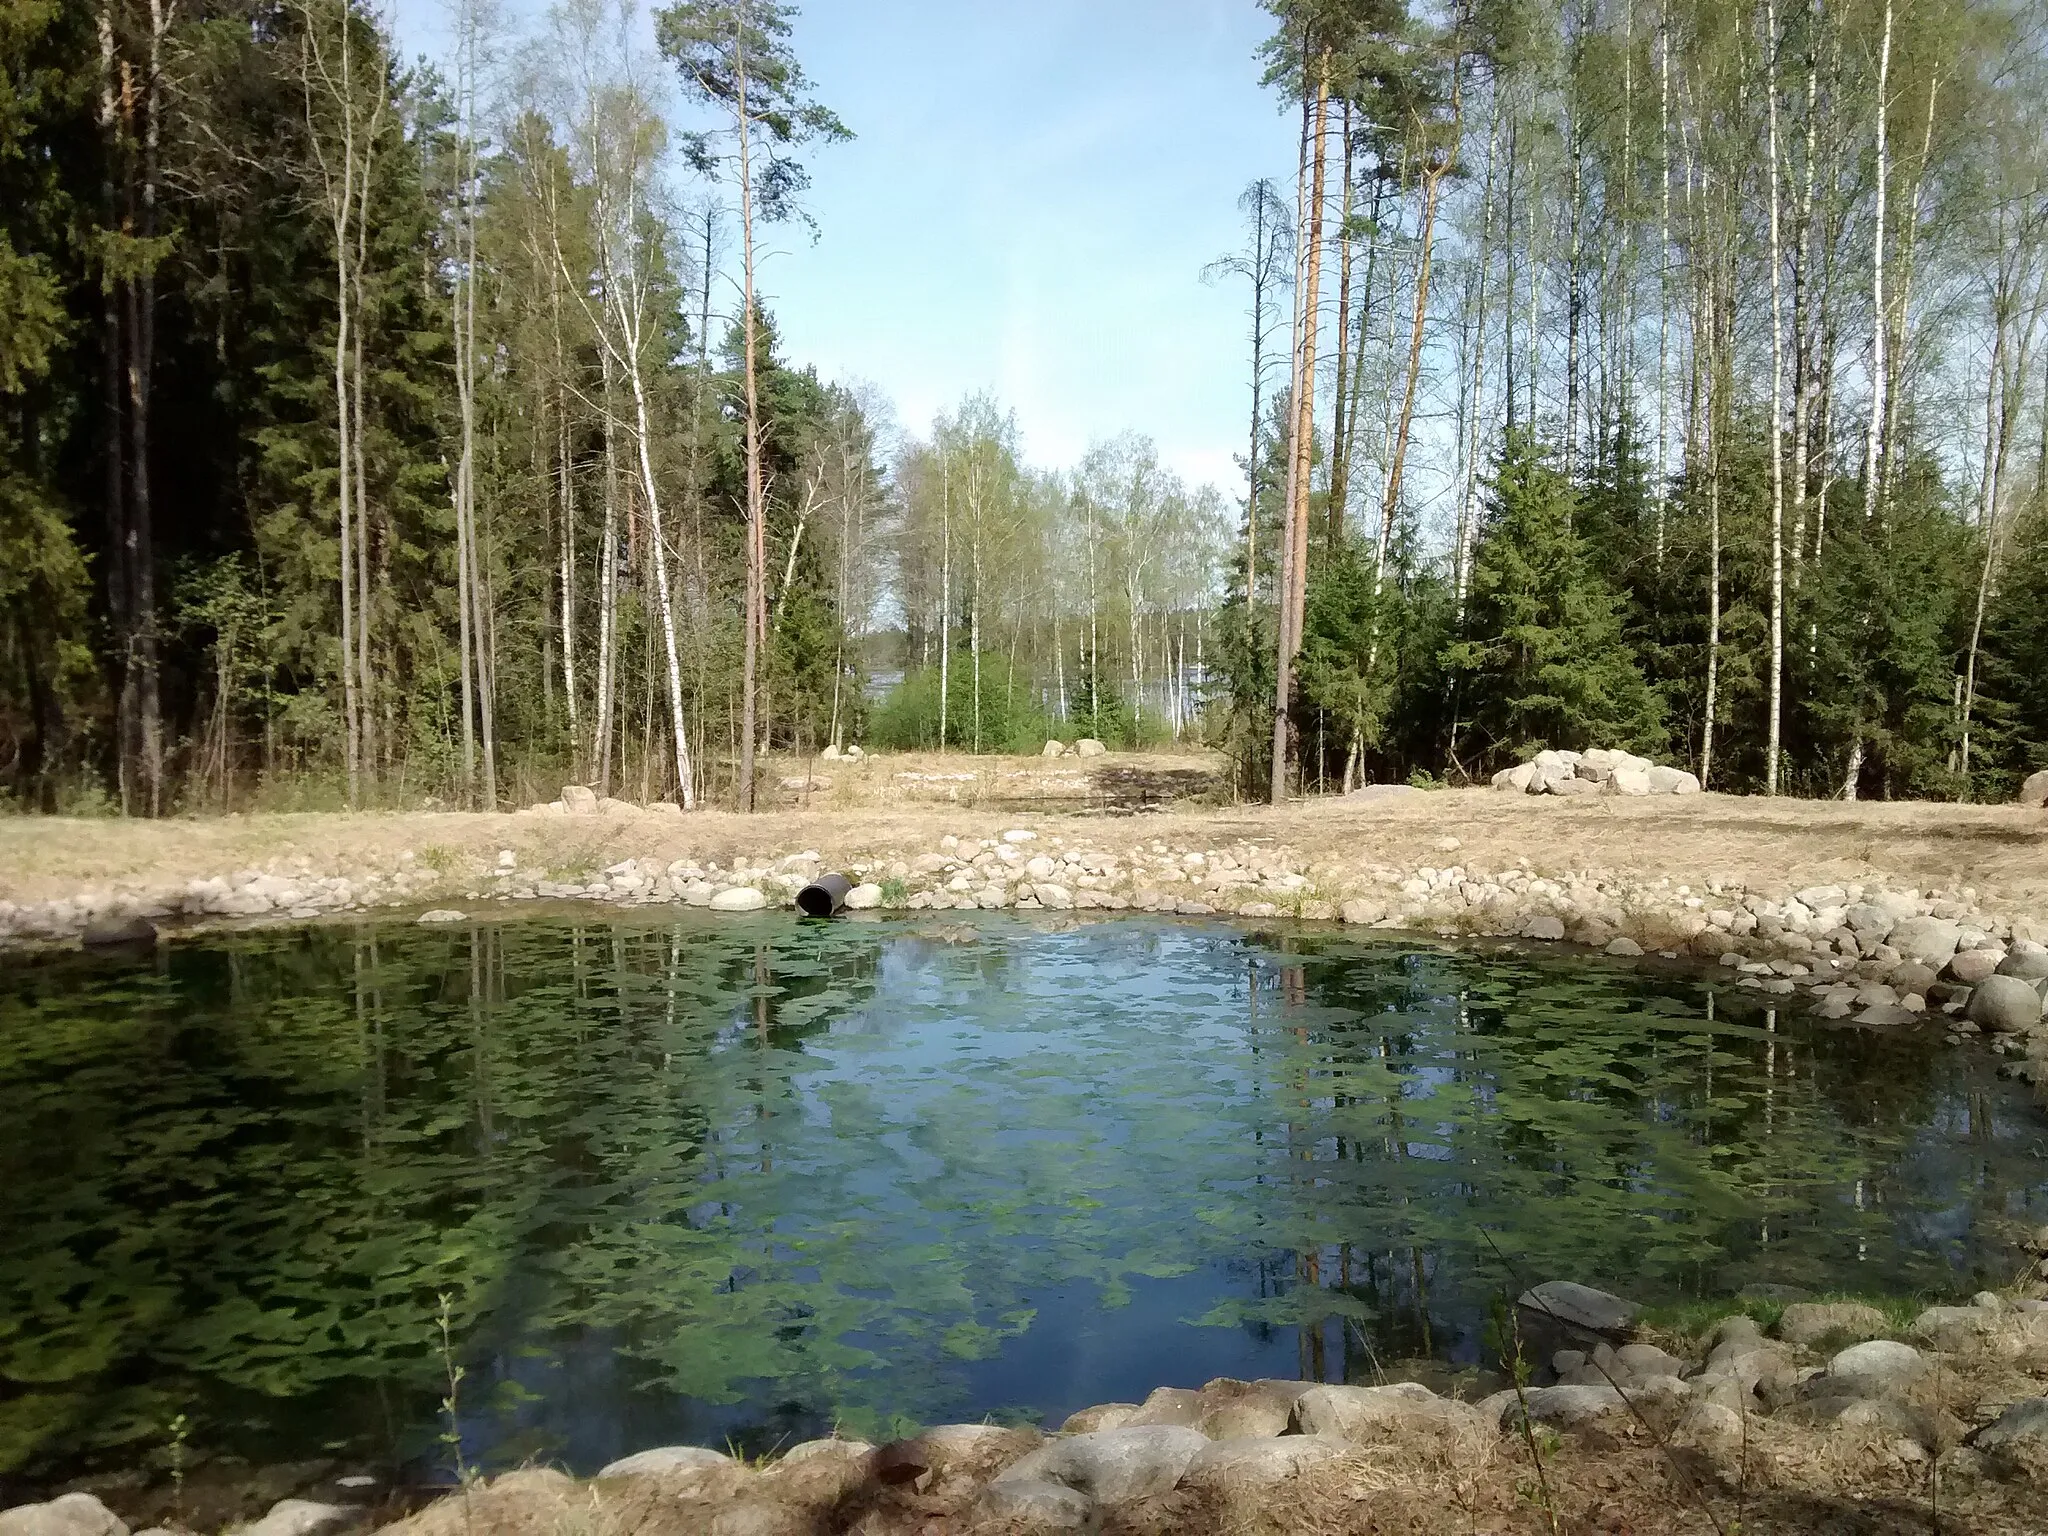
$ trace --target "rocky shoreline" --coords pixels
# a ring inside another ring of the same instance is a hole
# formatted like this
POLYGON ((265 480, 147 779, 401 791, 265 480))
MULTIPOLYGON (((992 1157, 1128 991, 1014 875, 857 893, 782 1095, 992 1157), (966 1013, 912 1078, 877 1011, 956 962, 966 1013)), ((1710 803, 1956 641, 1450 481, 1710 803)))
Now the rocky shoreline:
MULTIPOLYGON (((1867 1303, 1773 1299, 1768 1331, 1750 1314, 1732 1313, 1692 1336, 1644 1326, 1633 1303, 1580 1284, 1551 1281, 1521 1294, 1511 1312, 1521 1367, 1502 1389, 1468 1401, 1398 1378, 1370 1386, 1223 1379, 1078 1411, 1053 1430, 990 1423, 943 1425, 883 1446, 842 1437, 808 1442, 754 1462, 698 1445, 654 1447, 613 1462, 585 1481, 542 1467, 466 1482, 461 1490, 397 1518, 366 1477, 340 1479, 324 1498, 288 1497, 254 1520, 222 1527, 241 1536, 351 1536, 377 1528, 410 1536, 466 1536, 477 1531, 736 1536, 946 1536, 963 1533, 1324 1531, 1329 1514, 1413 1505, 1442 1517, 1409 1529, 1474 1529, 1493 1506, 1532 1503, 1531 1470, 1564 1516, 1589 1477, 1596 1493, 1614 1493, 1616 1463, 1636 1469, 1607 1529, 1663 1530, 1659 1510, 1682 1526, 1688 1499, 1714 1507, 1736 1497, 1754 1505, 1744 1531, 1773 1529, 1771 1497, 1889 1501, 1937 1489, 1944 1509, 1983 1515, 1970 1529, 2025 1529, 2048 1508, 2048 1227, 2033 1236, 2039 1272, 2004 1292, 1981 1292, 1964 1305, 1925 1307, 1908 1324, 1867 1303)), ((129 1526, 94 1494, 77 1488, 49 1502, 0 1512, 0 1536, 127 1536, 129 1526)), ((185 1526, 151 1526, 151 1536, 176 1536, 185 1526)))
MULTIPOLYGON (((1525 857, 1503 868, 1465 860, 1457 836, 1436 839, 1433 863, 1397 864, 1246 839, 1208 844, 1163 835, 1117 849, 1074 822, 1044 817, 982 837, 946 833, 924 847, 905 841, 847 850, 835 864, 850 879, 849 910, 1177 913, 1338 923, 1355 928, 1580 944, 1621 960, 1651 955, 1724 967, 1741 987, 1769 996, 1802 996, 1822 1017, 1878 1027, 1936 1023, 1954 1040, 1981 1035, 2027 1079, 2048 1085, 2048 915, 1983 909, 1975 889, 1919 890, 1853 882, 1805 885, 1626 876, 1587 867, 1540 874, 1525 857)), ((791 907, 797 891, 829 867, 817 850, 674 859, 623 857, 593 868, 534 867, 509 846, 485 864, 402 850, 392 870, 321 875, 303 859, 285 868, 251 868, 177 884, 88 891, 42 903, 0 902, 0 944, 150 942, 156 930, 412 912, 425 922, 457 922, 546 900, 638 907, 677 905, 730 914, 791 907)), ((674 828, 680 815, 591 798, 584 812, 568 787, 565 799, 504 820, 613 822, 629 843, 636 823, 674 828)))

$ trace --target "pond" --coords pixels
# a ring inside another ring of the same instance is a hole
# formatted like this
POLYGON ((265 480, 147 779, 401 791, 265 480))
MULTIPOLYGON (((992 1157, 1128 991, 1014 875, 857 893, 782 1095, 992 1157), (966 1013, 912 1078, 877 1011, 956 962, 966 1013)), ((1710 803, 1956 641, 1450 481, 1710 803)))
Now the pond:
POLYGON ((34 1487, 89 1468, 161 1460, 180 1414, 194 1446, 270 1461, 331 1455, 429 1480, 447 1458, 440 1407, 451 1357, 464 1369, 455 1407, 465 1454, 488 1468, 539 1456, 585 1472, 626 1451, 679 1440, 760 1450, 836 1427, 874 1439, 921 1422, 1063 1414, 1221 1375, 1366 1380, 1399 1362, 1450 1372, 1492 1364, 1488 1326, 1501 1298, 1540 1278, 1576 1278, 1664 1306, 1758 1286, 1953 1294, 2010 1278, 2014 1226, 2048 1219, 2048 1120, 1983 1052, 1822 1026, 1696 975, 1320 927, 1128 916, 1097 922, 954 914, 821 924, 664 911, 600 917, 584 912, 452 928, 329 926, 183 940, 146 957, 11 957, 0 1001, 0 1477, 34 1487))

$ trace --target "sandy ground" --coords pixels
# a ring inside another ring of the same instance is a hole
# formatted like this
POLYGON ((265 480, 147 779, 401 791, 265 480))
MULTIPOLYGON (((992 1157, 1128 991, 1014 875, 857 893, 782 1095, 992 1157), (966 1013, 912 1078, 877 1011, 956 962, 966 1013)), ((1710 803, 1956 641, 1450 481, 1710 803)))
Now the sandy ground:
MULTIPOLYGON (((583 817, 455 812, 289 813, 139 823, 120 819, 0 818, 0 901, 43 902, 87 890, 138 892, 253 867, 280 873, 356 874, 400 868, 406 851, 456 884, 495 865, 500 850, 511 849, 524 870, 588 873, 628 857, 727 862, 815 849, 828 865, 933 847, 940 836, 993 836, 1008 827, 1032 827, 1067 844, 1115 851, 1151 841, 1189 850, 1226 847, 1242 840, 1295 851, 1309 861, 1406 867, 1452 862, 1439 844, 1459 838, 1456 862, 1505 869, 1521 859, 1539 873, 1602 873, 1674 881, 1741 880, 1754 891, 1788 890, 1820 881, 1973 892, 1987 912, 2048 912, 2048 813, 2011 806, 1821 802, 1709 795, 1645 799, 1508 796, 1490 789, 1443 790, 1399 801, 1360 803, 1329 797, 1278 808, 1227 804, 1213 758, 1123 754, 1088 761, 922 755, 808 767, 809 788, 780 788, 773 808, 754 815, 629 813, 583 817)), ((773 782, 801 785, 807 764, 778 764, 773 782)))

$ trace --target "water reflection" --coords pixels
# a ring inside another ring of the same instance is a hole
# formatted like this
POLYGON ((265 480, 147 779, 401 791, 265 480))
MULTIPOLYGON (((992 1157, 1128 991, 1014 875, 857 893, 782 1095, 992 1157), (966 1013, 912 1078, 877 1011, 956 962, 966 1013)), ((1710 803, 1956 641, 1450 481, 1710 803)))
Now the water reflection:
POLYGON ((1480 1362, 1489 1307, 1519 1277, 1572 1276, 1662 1303, 1755 1285, 1960 1291, 2006 1275, 2005 1224, 2048 1209, 2042 1116, 1980 1056, 1812 1026, 1738 994, 1590 962, 1159 919, 1039 926, 1001 915, 825 925, 662 917, 608 923, 532 920, 451 931, 326 929, 174 946, 146 967, 61 956, 14 968, 0 996, 0 1471, 39 1479, 162 1442, 173 1415, 191 1414, 205 1442, 274 1457, 333 1449, 397 1462, 434 1453, 436 1298, 450 1296, 467 1365, 464 1439, 486 1464, 539 1455, 587 1468, 640 1445, 684 1439, 760 1446, 838 1425, 873 1436, 928 1418, 1051 1414, 1218 1374, 1366 1379, 1392 1361, 1480 1362))

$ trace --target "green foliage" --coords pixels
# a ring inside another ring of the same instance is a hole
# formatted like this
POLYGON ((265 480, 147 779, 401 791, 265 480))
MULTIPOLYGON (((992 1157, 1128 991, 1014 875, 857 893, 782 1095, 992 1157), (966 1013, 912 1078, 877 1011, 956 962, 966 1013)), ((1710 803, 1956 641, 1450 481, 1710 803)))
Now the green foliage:
POLYGON ((1880 519, 1865 519, 1853 502, 1834 518, 1811 599, 1806 672, 1811 681, 1805 709, 1822 768, 1820 792, 1837 786, 1856 741, 1865 748, 1859 793, 1864 798, 1951 797, 1959 786, 1952 763, 1960 725, 1953 702, 1958 658, 1967 620, 1961 606, 1977 575, 1970 536, 1941 506, 1942 488, 1933 467, 1923 461, 1907 466, 1880 519))
POLYGON ((1085 648, 1079 653, 1068 679, 1066 716, 1062 728, 1074 739, 1093 738, 1114 749, 1128 749, 1137 745, 1137 728, 1131 708, 1121 693, 1117 680, 1098 668, 1095 656, 1085 648))
MULTIPOLYGON (((1028 679, 1014 675, 1006 659, 984 655, 980 668, 979 751, 1028 754, 1038 751, 1054 729, 1028 679)), ((874 706, 868 728, 868 739, 884 750, 931 750, 940 746, 940 670, 935 665, 909 673, 874 706)), ((957 653, 948 667, 944 745, 975 751, 977 726, 975 678, 972 655, 957 653)))
POLYGON ((1651 754, 1665 745, 1660 709, 1639 672, 1621 626, 1621 600, 1592 567, 1584 542, 1572 527, 1577 502, 1572 487, 1532 440, 1522 435, 1510 441, 1494 474, 1476 547, 1466 620, 1442 657, 1461 688, 1472 756, 1492 765, 1526 757, 1541 748, 1617 747, 1651 754))
POLYGON ((1979 675, 1978 725, 1972 764, 1980 794, 1991 800, 2009 799, 2026 776, 2048 767, 2048 493, 2045 486, 2004 537, 2007 552, 1984 621, 1983 653, 1979 675))
POLYGON ((1405 607, 1395 592, 1376 581, 1370 559, 1360 559, 1357 546, 1347 544, 1312 570, 1307 593, 1303 648, 1297 664, 1305 702, 1328 714, 1342 740, 1365 748, 1378 747, 1397 675, 1398 648, 1392 631, 1405 607))

